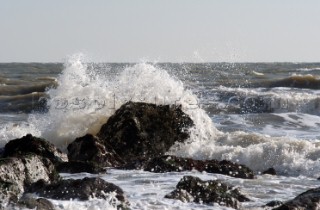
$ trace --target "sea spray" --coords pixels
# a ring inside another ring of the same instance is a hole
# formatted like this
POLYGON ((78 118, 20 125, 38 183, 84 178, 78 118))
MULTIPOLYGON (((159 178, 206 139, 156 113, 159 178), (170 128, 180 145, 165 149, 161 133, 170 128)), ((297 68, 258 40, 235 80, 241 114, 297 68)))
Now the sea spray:
POLYGON ((29 133, 31 133, 35 136, 41 136, 41 133, 35 124, 23 122, 24 123, 16 123, 10 122, 8 123, 0 125, 0 148, 5 146, 5 144, 9 141, 13 139, 20 138, 23 136, 24 136, 29 133))
POLYGON ((84 61, 84 57, 80 55, 72 56, 66 63, 64 69, 57 79, 58 87, 47 90, 49 111, 44 114, 34 114, 29 117, 29 122, 37 127, 40 132, 42 137, 52 142, 61 148, 64 148, 76 138, 87 133, 97 134, 102 124, 123 104, 128 101, 154 103, 159 105, 166 104, 172 104, 181 105, 183 110, 192 118, 196 125, 191 134, 191 141, 213 139, 218 132, 214 127, 212 121, 206 113, 201 109, 196 96, 189 90, 185 89, 181 81, 168 74, 168 72, 151 64, 141 63, 127 66, 120 72, 113 76, 107 77, 108 70, 96 72, 94 68, 84 61))
MULTIPOLYGON (((64 69, 57 79, 58 87, 47 90, 49 109, 47 113, 31 114, 27 122, 18 124, 10 123, 1 127, 1 141, 2 147, 9 139, 18 138, 28 133, 48 139, 59 147, 64 148, 77 137, 90 133, 95 134, 113 113, 126 101, 134 101, 160 104, 174 104, 181 105, 183 110, 191 117, 196 124, 190 131, 190 139, 184 144, 177 144, 170 149, 169 153, 174 155, 190 157, 197 159, 226 159, 246 165, 258 172, 273 166, 279 174, 296 176, 303 175, 314 177, 320 177, 319 155, 320 155, 319 143, 305 139, 301 140, 291 137, 272 137, 259 134, 238 131, 230 133, 218 131, 211 119, 201 107, 199 100, 191 90, 187 89, 181 81, 158 66, 146 63, 130 64, 111 74, 108 68, 96 69, 94 65, 85 61, 83 56, 76 55, 70 58, 64 65, 64 69)), ((303 97, 300 93, 298 98, 303 97)))
POLYGON ((239 132, 225 133, 214 140, 204 141, 195 141, 179 147, 179 149, 174 151, 175 155, 186 157, 192 157, 196 159, 216 159, 221 160, 225 159, 247 165, 258 174, 263 171, 271 167, 275 168, 279 175, 299 176, 301 175, 319 178, 320 174, 320 167, 319 162, 320 148, 319 143, 285 137, 273 137, 257 134, 253 134, 237 131, 239 132))

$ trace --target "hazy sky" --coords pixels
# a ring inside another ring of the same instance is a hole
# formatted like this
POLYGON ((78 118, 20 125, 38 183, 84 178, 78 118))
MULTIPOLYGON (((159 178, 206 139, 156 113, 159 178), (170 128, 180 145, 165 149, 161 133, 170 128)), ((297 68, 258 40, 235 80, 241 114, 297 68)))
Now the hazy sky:
POLYGON ((206 62, 227 61, 231 62, 260 61, 282 61, 305 62, 320 61, 320 0, 89 0, 0 0, 0 62, 57 62, 74 53, 83 52, 95 61, 118 62, 133 62, 143 60, 181 62, 185 61, 198 62, 206 62))

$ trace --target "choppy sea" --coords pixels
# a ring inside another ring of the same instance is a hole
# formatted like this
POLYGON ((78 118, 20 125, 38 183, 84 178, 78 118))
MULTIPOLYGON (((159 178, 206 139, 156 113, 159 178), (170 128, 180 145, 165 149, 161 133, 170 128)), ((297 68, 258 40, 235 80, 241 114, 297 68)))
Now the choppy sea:
MULTIPOLYGON (((181 104, 182 108, 195 121, 195 127, 190 130, 192 137, 184 144, 177 144, 170 149, 169 154, 197 159, 225 159, 246 165, 255 171, 257 178, 253 180, 245 180, 217 174, 201 173, 196 171, 158 174, 136 170, 128 171, 108 169, 106 174, 93 175, 84 173, 76 174, 61 174, 65 178, 81 178, 85 176, 98 176, 121 187, 124 191, 133 209, 229 209, 218 205, 210 206, 165 199, 164 195, 172 191, 180 179, 185 175, 195 175, 205 180, 220 179, 239 188, 253 201, 242 203, 243 209, 263 209, 262 205, 275 200, 286 201, 311 188, 320 186, 320 166, 320 63, 143 63, 95 63, 87 60, 76 54, 64 63, 0 63, 0 147, 4 146, 9 140, 22 137, 28 133, 45 138, 64 150, 74 139, 87 133, 96 133, 102 124, 126 101, 140 101, 159 104, 181 104), (277 171, 277 176, 262 175, 261 172, 271 167, 277 171)), ((85 202, 75 201, 52 201, 57 209, 114 209, 107 201, 94 198, 85 202)))

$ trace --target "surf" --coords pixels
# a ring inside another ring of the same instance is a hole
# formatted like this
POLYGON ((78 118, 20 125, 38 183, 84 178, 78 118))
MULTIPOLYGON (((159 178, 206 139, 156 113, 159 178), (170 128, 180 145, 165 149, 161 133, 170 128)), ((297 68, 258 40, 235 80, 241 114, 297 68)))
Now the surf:
MULTIPOLYGON (((190 137, 187 143, 174 145, 168 153, 174 155, 199 159, 225 159, 247 165, 258 173, 270 167, 274 167, 280 175, 293 176, 303 175, 313 177, 320 177, 320 171, 318 155, 320 154, 320 143, 315 140, 301 139, 285 136, 278 137, 245 131, 226 132, 218 129, 214 121, 202 107, 203 99, 194 93, 191 88, 186 87, 183 81, 176 76, 171 69, 166 69, 160 65, 148 63, 126 64, 121 66, 115 70, 106 65, 98 65, 86 60, 85 55, 73 55, 65 62, 63 70, 57 77, 55 81, 57 85, 46 90, 47 100, 47 112, 30 114, 26 122, 18 124, 14 123, 5 124, 1 128, 1 142, 2 146, 10 139, 19 138, 27 133, 47 139, 59 147, 65 150, 68 144, 76 138, 88 133, 96 134, 104 122, 124 103, 128 101, 154 103, 159 105, 170 104, 181 105, 183 111, 189 115, 196 125, 190 129, 190 137)), ((211 89, 212 94, 216 94, 218 89, 211 89)), ((252 94, 258 95, 261 93, 250 90, 252 94)), ((236 91, 243 91, 242 87, 236 91)))

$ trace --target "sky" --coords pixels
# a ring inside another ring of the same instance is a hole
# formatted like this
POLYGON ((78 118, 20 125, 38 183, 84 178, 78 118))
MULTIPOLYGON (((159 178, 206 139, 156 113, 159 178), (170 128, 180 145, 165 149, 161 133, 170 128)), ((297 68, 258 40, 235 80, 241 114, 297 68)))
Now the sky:
POLYGON ((137 62, 141 61, 162 62, 320 62, 320 0, 314 0, 89 0, 0 0, 0 62, 60 62, 75 53, 83 53, 93 61, 114 62, 137 62))

